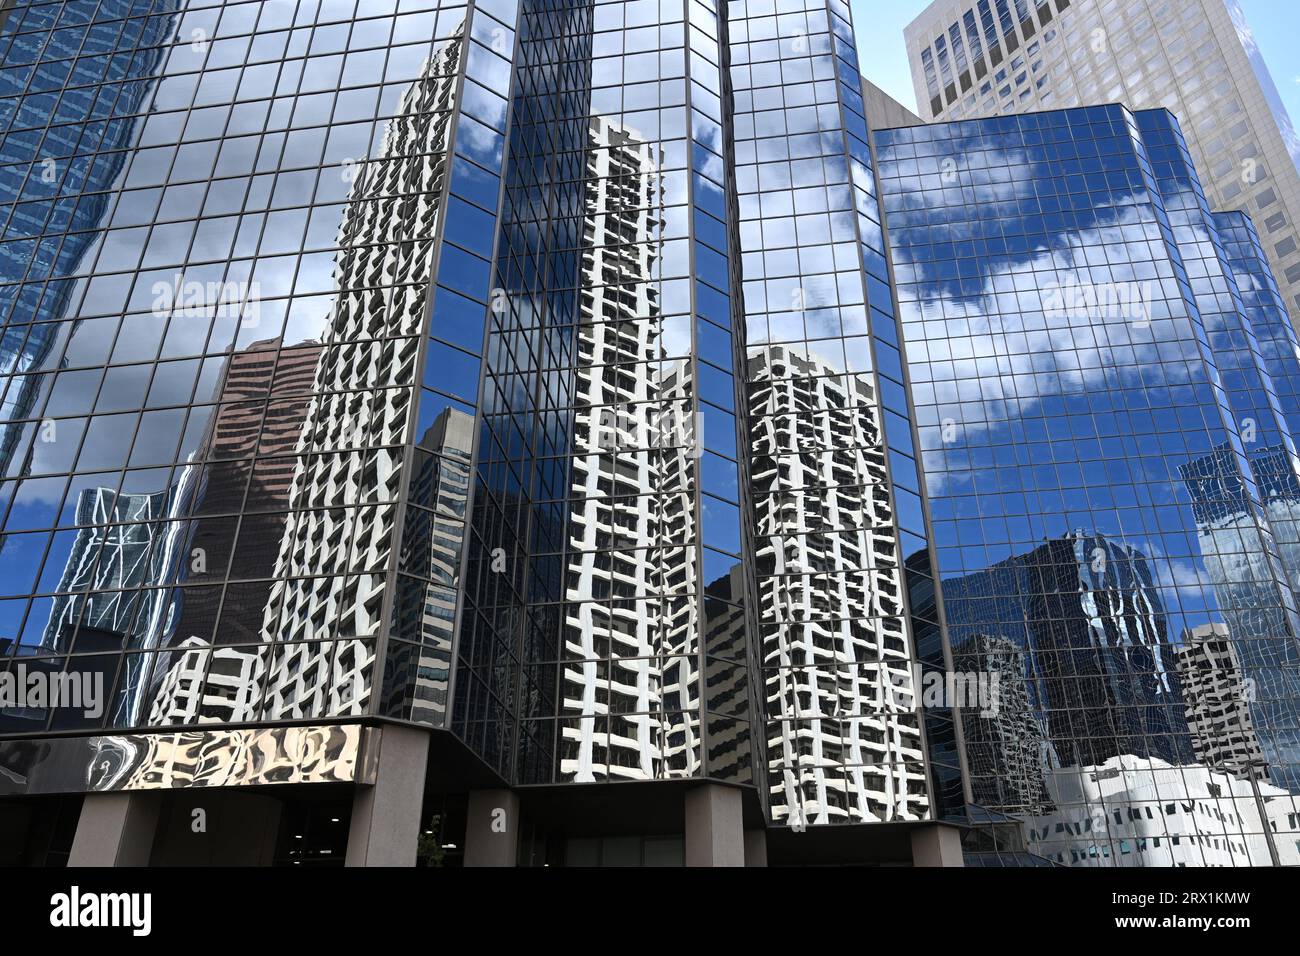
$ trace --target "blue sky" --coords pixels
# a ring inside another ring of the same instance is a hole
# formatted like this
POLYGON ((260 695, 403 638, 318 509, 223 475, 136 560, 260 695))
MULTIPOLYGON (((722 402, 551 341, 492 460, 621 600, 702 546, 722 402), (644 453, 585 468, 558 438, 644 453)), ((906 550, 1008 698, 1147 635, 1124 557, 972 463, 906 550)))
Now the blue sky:
MULTIPOLYGON (((863 72, 871 81, 915 111, 915 103, 903 37, 904 26, 928 5, 928 0, 851 0, 863 72)), ((1294 123, 1300 130, 1300 46, 1294 41, 1300 29, 1300 7, 1292 0, 1239 0, 1294 123)))

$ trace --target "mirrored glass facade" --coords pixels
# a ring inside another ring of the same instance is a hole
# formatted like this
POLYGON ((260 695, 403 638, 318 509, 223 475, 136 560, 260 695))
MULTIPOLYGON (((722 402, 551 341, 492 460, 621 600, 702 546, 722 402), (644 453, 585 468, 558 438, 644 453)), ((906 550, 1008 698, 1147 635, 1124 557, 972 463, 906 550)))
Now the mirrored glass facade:
POLYGON ((70 724, 51 708, 6 709, 2 730, 23 734, 384 717, 450 730, 508 782, 537 783, 691 778, 753 783, 750 581, 745 573, 737 361, 740 310, 725 18, 711 2, 426 2, 108 3, 18 3, 3 18, 5 343, 0 617, 4 665, 102 673, 113 696, 107 713, 70 724))
MULTIPOLYGON (((94 730, 352 717, 374 713, 384 637, 405 580, 392 574, 398 550, 429 581, 439 581, 464 514, 464 463, 471 447, 455 401, 475 402, 480 339, 429 340, 427 320, 448 193, 448 167, 467 49, 466 9, 426 2, 358 17, 355 4, 232 3, 223 5, 109 2, 16 5, 4 21, 6 260, 5 536, 3 549, 6 658, 103 674, 113 697, 94 730), (429 514, 422 552, 397 523, 413 472, 429 514), (433 460, 411 437, 415 410, 436 418, 439 400, 449 410, 423 431, 449 463, 432 481, 433 460), (446 350, 440 394, 419 389, 421 366, 446 350)), ((421 662, 429 708, 446 707, 431 660, 446 659, 447 635, 430 626, 429 653, 421 662)), ((42 714, 28 712, 14 729, 42 730, 42 714)))
POLYGON ((744 288, 747 404, 759 625, 757 646, 767 722, 768 791, 773 818, 791 826, 924 819, 930 809, 906 589, 925 585, 905 577, 903 556, 926 549, 924 519, 861 84, 847 4, 733 3, 730 24, 736 131, 736 176, 744 288))
MULTIPOLYGON (((1300 136, 1277 87, 1288 80, 1271 76, 1251 24, 1238 0, 932 0, 904 30, 916 98, 926 118, 953 120, 1121 102, 1136 110, 1164 107, 1177 116, 1206 191, 1216 209, 1243 209, 1258 220, 1264 250, 1288 310, 1300 310, 1300 136), (952 55, 954 36, 963 26, 971 37, 977 17, 986 34, 984 56, 972 42, 969 64, 952 55)), ((1265 26, 1261 8, 1255 26, 1265 26)))
MULTIPOLYGON (((484 88, 511 91, 499 108, 507 132, 491 153, 501 190, 495 258, 489 245, 474 264, 475 287, 459 286, 449 308, 468 300, 487 303, 486 367, 472 486, 471 530, 456 658, 452 727, 504 777, 525 784, 671 780, 704 776, 748 784, 754 767, 748 673, 748 628, 737 454, 733 213, 728 197, 729 145, 722 106, 722 25, 713 4, 637 2, 524 4, 499 82, 484 88)), ((468 244, 482 226, 451 222, 468 244)))
MULTIPOLYGON (((427 790, 471 822, 483 788, 527 803, 529 854, 688 860, 698 853, 682 794, 729 794, 735 825, 790 834, 833 824, 848 863, 878 823, 900 844, 944 821, 997 820, 1042 861, 1088 865, 1300 863, 1294 792, 1300 785, 1300 460, 1300 351, 1255 229, 1245 215, 1211 211, 1172 116, 1110 108, 873 132, 844 0, 103 0, 13 3, 0 12, 0 676, 101 680, 103 708, 0 702, 0 797, 287 784, 376 787, 391 753, 432 754, 427 790), (580 789, 592 807, 674 806, 654 830, 590 832, 545 815, 580 789), (973 705, 953 689, 958 676, 979 688, 973 705)), ((940 70, 982 55, 978 30, 948 35, 940 70)))
MULTIPOLYGON (((924 520, 853 36, 846 4, 669 2, 283 3, 21 4, 5 21, 8 185, 4 581, 5 657, 60 671, 96 666, 112 687, 113 706, 86 731, 381 717, 450 730, 506 781, 522 784, 706 778, 757 787, 792 824, 923 819, 930 811, 902 554, 925 548, 924 520)), ((65 718, 27 708, 5 730, 46 733, 65 718)))
POLYGON ((1280 348, 1274 286, 1264 277, 1245 217, 1211 215, 1172 114, 1113 106, 882 131, 876 142, 933 527, 948 648, 959 665, 999 675, 997 713, 962 711, 960 729, 971 797, 980 806, 1022 818, 1031 850, 1058 863, 1089 866, 1295 864, 1298 651, 1293 586, 1295 447, 1273 374, 1289 387, 1296 352, 1280 348))

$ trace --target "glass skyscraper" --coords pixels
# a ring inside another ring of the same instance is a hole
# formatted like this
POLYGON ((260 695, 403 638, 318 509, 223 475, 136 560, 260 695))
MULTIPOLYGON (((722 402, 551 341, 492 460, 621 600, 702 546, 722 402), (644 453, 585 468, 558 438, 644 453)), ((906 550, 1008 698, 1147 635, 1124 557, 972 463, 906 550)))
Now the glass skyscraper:
POLYGON ((1022 817, 1033 851, 1069 865, 1263 865, 1295 862, 1296 735, 1300 692, 1294 576, 1295 447, 1271 372, 1289 382, 1297 358, 1270 343, 1267 289, 1247 219, 1210 213, 1172 114, 1110 106, 880 131, 875 137, 936 548, 941 606, 951 655, 979 662, 1022 689, 1003 692, 1020 712, 961 716, 970 791, 978 806, 1022 817), (1266 294, 1243 296, 1237 276, 1266 294), (1197 816, 1212 806, 1210 826, 1197 816))
POLYGON ((1264 61, 1253 30, 1237 0, 935 0, 907 27, 905 39, 917 101, 926 119, 951 120, 1121 102, 1136 110, 1164 107, 1176 115, 1207 195, 1217 210, 1243 209, 1256 218, 1261 251, 1273 269, 1285 308, 1300 315, 1300 136, 1264 61))
MULTIPOLYGON (((638 857, 699 861, 721 852, 691 834, 743 824, 753 860, 772 826, 892 823, 914 833, 920 853, 953 859, 955 830, 934 823, 907 590, 926 581, 902 556, 925 547, 925 523, 854 38, 845 3, 593 1, 21 3, 4 18, 7 343, 1 617, 8 674, 102 680, 103 705, 72 714, 52 700, 3 710, 6 794, 84 794, 80 830, 89 831, 110 793, 150 818, 177 813, 177 788, 358 785, 345 852, 356 863, 409 857, 420 825, 473 832, 483 800, 507 814, 519 860, 609 858, 636 842, 638 857), (630 834, 560 827, 535 796, 561 786, 608 801, 650 801, 670 808, 630 834), (388 852, 373 807, 410 765, 421 770, 405 800, 409 842, 388 852)), ((491 836, 464 839, 466 861, 486 858, 491 836)), ((184 851, 162 845, 135 851, 158 861, 184 851)))
POLYGON ((0 433, 0 820, 27 834, 2 859, 23 862, 554 865, 979 863, 1295 863, 1300 525, 1293 413, 1300 360, 1272 272, 1249 218, 1211 211, 1169 114, 1102 110, 873 133, 847 3, 833 0, 291 0, 171 2, 16 2, 0 13, 0 301, 6 302, 0 433), (1222 829, 1152 815, 1157 801, 1211 806, 1222 829), (221 807, 210 833, 183 825, 199 803, 221 807))

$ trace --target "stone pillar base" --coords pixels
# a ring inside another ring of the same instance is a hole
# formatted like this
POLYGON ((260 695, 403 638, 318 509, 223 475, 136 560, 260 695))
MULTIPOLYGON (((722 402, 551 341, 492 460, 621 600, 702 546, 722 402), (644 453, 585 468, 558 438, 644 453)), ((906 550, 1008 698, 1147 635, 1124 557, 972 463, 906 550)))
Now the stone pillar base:
POLYGON ((914 827, 911 832, 911 841, 913 860, 913 865, 919 867, 964 867, 961 845, 961 832, 959 828, 949 824, 934 823, 914 827))
POLYGON ((520 822, 520 803, 517 795, 509 789, 471 790, 468 803, 464 867, 513 867, 517 865, 520 822))
POLYGON ((380 730, 379 751, 375 785, 358 789, 353 805, 345 864, 350 867, 372 866, 415 867, 417 858, 429 744, 429 731, 402 725, 386 725, 380 730))
POLYGON ((83 803, 68 863, 72 867, 128 867, 149 865, 157 829, 163 794, 156 792, 137 792, 87 794, 83 803))
POLYGON ((746 842, 743 824, 743 804, 741 790, 709 783, 688 789, 685 799, 685 864, 689 867, 742 867, 746 865, 746 842))

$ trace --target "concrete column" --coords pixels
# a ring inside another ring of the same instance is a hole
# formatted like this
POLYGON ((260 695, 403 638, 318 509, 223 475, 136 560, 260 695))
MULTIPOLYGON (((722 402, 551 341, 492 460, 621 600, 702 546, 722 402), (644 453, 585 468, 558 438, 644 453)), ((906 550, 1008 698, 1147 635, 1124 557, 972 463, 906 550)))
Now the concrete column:
POLYGON ((961 832, 959 828, 949 824, 933 823, 912 827, 911 832, 911 841, 913 865, 917 867, 964 867, 961 845, 961 832))
POLYGON ((694 787, 687 791, 685 799, 685 864, 689 867, 743 867, 746 862, 742 796, 738 789, 710 783, 694 787))
POLYGON ((744 834, 744 866, 749 867, 767 867, 768 863, 767 858, 766 829, 756 829, 754 830, 746 830, 744 834))
POLYGON ((469 793, 464 861, 465 867, 513 867, 517 865, 519 841, 520 807, 518 796, 507 788, 486 790, 474 790, 469 793))
POLYGON ((72 867, 122 867, 145 866, 149 864, 158 824, 162 795, 158 792, 88 793, 84 799, 68 863, 72 867))
POLYGON ((429 746, 429 732, 420 728, 390 724, 379 730, 379 753, 375 785, 358 788, 353 805, 345 864, 350 867, 372 866, 411 867, 416 865, 429 746))

